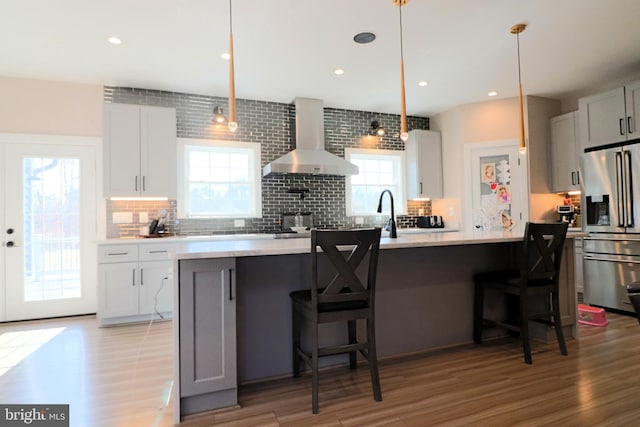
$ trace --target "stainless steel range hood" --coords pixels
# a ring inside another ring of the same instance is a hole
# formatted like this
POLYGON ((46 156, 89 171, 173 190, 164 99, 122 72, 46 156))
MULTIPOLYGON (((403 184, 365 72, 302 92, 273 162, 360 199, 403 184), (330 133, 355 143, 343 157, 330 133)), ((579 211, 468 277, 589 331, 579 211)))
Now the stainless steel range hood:
POLYGON ((349 175, 358 174, 358 167, 343 159, 324 150, 324 122, 323 105, 322 100, 306 98, 296 98, 294 102, 296 115, 296 148, 287 154, 271 162, 263 167, 263 177, 272 173, 326 174, 331 175, 349 175))

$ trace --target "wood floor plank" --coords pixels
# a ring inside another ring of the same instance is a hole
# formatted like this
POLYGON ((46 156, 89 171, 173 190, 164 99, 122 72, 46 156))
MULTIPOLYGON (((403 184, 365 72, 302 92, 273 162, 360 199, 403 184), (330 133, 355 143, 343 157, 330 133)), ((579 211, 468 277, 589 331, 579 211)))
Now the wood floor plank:
MULTIPOLYGON (((532 426, 637 425, 640 419, 640 326, 635 318, 606 313, 610 324, 606 327, 578 326, 579 338, 568 342, 569 356, 562 356, 554 343, 534 342, 532 366, 524 364, 519 341, 508 338, 380 360, 380 371, 383 402, 374 402, 368 370, 365 365, 354 371, 341 367, 322 370, 320 378, 320 414, 311 414, 311 381, 308 372, 296 379, 284 378, 240 386, 239 407, 191 416, 181 424, 187 427, 222 426, 307 426, 314 425, 347 427, 370 426, 532 426)), ((169 390, 173 379, 172 323, 168 321, 100 329, 95 318, 88 317, 0 324, 0 403, 70 403, 72 426, 133 426, 166 427, 174 424, 169 390), (56 336, 49 337, 52 328, 64 328, 56 336)))

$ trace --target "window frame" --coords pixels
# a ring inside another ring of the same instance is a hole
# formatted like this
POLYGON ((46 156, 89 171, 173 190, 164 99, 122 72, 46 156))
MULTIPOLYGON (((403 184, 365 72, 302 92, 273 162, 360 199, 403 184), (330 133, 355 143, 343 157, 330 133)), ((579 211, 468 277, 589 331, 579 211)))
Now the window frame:
POLYGON ((260 144, 255 143, 193 138, 177 138, 177 154, 178 158, 177 167, 177 177, 178 181, 177 190, 177 217, 185 219, 208 219, 241 218, 262 218, 262 180, 261 157, 261 149, 260 144), (209 149, 220 149, 232 151, 236 149, 242 150, 243 153, 249 153, 249 171, 250 175, 249 180, 253 195, 251 202, 251 210, 247 215, 240 214, 222 215, 224 214, 208 215, 192 215, 187 211, 189 204, 188 195, 189 175, 188 177, 189 161, 189 152, 192 150, 188 147, 204 147, 206 152, 209 149))
MULTIPOLYGON (((345 148, 345 160, 352 161, 353 156, 365 156, 378 159, 393 160, 394 164, 394 177, 396 181, 395 190, 391 188, 394 198, 394 209, 396 215, 406 213, 406 178, 405 174, 406 166, 406 159, 405 152, 401 150, 371 149, 361 148, 345 148)), ((376 206, 372 206, 372 211, 360 212, 353 212, 352 207, 352 181, 351 176, 347 176, 345 182, 345 214, 347 217, 360 216, 374 216, 383 215, 376 212, 376 206)))

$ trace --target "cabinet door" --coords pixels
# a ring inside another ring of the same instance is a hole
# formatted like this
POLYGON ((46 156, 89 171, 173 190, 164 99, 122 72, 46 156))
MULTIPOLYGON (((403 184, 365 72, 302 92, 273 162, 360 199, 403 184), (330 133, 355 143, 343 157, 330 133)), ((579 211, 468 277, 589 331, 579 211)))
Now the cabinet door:
POLYGON ((137 105, 105 104, 104 109, 103 132, 104 136, 103 147, 104 177, 104 196, 139 196, 141 187, 140 166, 140 110, 137 105))
POLYGON ((100 318, 106 318, 113 317, 137 315, 139 311, 138 298, 139 279, 138 270, 138 263, 134 262, 126 263, 99 264, 98 269, 99 276, 98 283, 98 290, 99 294, 98 299, 99 304, 98 313, 100 318))
POLYGON ((141 124, 140 128, 141 136, 141 162, 140 166, 141 180, 141 196, 157 196, 175 198, 177 193, 177 167, 176 116, 175 109, 171 108, 151 107, 143 106, 141 110, 141 124))
POLYGON ((405 143, 405 148, 407 160, 407 199, 426 198, 440 198, 443 194, 442 161, 440 133, 438 132, 421 130, 414 130, 409 133, 409 140, 405 143))
POLYGON ((184 260, 179 262, 179 318, 180 396, 184 397, 237 388, 236 369, 236 343, 235 258, 223 258, 218 259, 184 260))
POLYGON ((640 118, 640 81, 637 81, 626 86, 625 91, 627 122, 627 129, 628 139, 633 139, 640 138, 640 129, 637 122, 640 118))
POLYGON ((592 96, 579 99, 580 144, 581 146, 581 151, 588 148, 621 141, 626 139, 626 130, 625 99, 624 88, 621 87, 607 92, 592 96))
POLYGON ((576 190, 580 189, 579 183, 578 159, 576 153, 576 119, 576 113, 572 112, 550 119, 550 128, 552 151, 552 191, 556 192, 576 190))
POLYGON ((139 297, 139 314, 143 315, 153 313, 167 313, 172 311, 173 298, 172 261, 157 261, 143 262, 139 263, 140 278, 139 297))

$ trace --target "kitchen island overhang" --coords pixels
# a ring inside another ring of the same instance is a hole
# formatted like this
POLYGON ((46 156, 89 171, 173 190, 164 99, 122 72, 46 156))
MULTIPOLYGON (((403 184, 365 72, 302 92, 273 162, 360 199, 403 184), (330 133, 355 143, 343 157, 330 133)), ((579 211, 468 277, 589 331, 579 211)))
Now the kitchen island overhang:
MULTIPOLYGON (((378 270, 378 288, 376 300, 376 319, 378 354, 380 358, 472 343, 473 286, 472 277, 476 272, 513 266, 515 262, 515 249, 523 236, 517 232, 448 232, 450 233, 400 235, 397 239, 382 238, 378 270)), ((204 263, 233 258, 235 262, 235 282, 232 287, 236 315, 233 333, 237 350, 233 366, 236 370, 238 383, 285 376, 291 374, 291 312, 289 292, 310 287, 310 239, 204 242, 191 242, 180 245, 175 254, 174 272, 179 272, 176 280, 175 325, 176 356, 180 354, 180 319, 183 314, 192 317, 193 313, 180 313, 181 277, 190 260, 204 263)), ((574 274, 574 237, 586 237, 586 233, 568 233, 565 245, 561 282, 561 312, 566 336, 575 337, 577 303, 574 274)), ((180 396, 180 358, 176 357, 176 419, 181 415, 228 405, 227 392, 216 407, 216 393, 207 396, 206 404, 191 405, 189 400, 199 398, 180 396)), ((499 315, 505 311, 504 303, 489 308, 499 315)), ((335 328, 336 341, 346 332, 335 328)), ((327 363, 344 363, 346 359, 335 358, 327 363)), ((536 334, 546 339, 548 334, 543 330, 536 334)))

